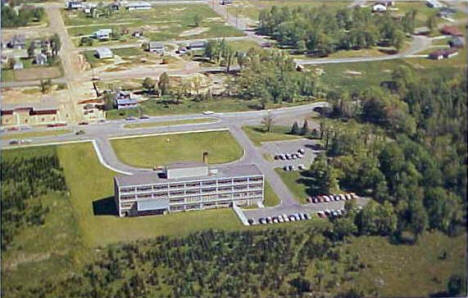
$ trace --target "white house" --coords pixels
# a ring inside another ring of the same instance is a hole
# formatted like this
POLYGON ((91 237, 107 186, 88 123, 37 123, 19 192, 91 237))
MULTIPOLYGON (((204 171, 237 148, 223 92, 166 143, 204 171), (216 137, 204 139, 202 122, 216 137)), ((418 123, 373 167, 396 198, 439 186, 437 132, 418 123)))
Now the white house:
POLYGON ((106 40, 110 39, 110 37, 112 33, 112 29, 100 29, 94 33, 95 38, 97 38, 99 40, 106 40))
POLYGON ((84 4, 80 1, 67 1, 66 4, 66 8, 71 10, 74 9, 81 9, 83 5, 84 4))
POLYGON ((380 3, 379 3, 372 5, 372 12, 384 12, 388 9, 387 8, 384 4, 380 3))
POLYGON ((164 54, 164 44, 160 43, 161 42, 150 41, 148 45, 148 51, 150 52, 154 52, 160 54, 164 54))
POLYGON ((427 0, 426 3, 427 6, 433 8, 442 8, 444 5, 437 0, 427 0))
POLYGON ((113 53, 112 52, 109 48, 105 47, 101 47, 103 48, 97 48, 95 54, 97 58, 102 59, 111 58, 113 57, 113 53))
POLYGON ((146 10, 151 9, 151 4, 147 2, 140 1, 137 1, 133 2, 129 2, 125 4, 125 8, 128 10, 146 10))

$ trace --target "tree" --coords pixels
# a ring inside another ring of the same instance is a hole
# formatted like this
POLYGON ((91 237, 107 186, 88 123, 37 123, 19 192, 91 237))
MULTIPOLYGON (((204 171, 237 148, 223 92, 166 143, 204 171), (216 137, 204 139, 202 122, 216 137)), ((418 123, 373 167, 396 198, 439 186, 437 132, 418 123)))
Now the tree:
POLYGON ((34 56, 34 54, 35 46, 33 42, 31 42, 28 48, 27 53, 28 51, 28 56, 29 58, 33 58, 34 56))
POLYGON ((311 182, 309 183, 310 193, 313 195, 319 195, 326 194, 330 193, 330 190, 335 183, 336 185, 336 181, 333 181, 334 179, 331 166, 328 163, 325 154, 319 154, 314 161, 311 166, 309 173, 310 178, 311 182))
POLYGON ((264 125, 265 132, 271 132, 272 127, 274 122, 273 115, 268 111, 266 115, 263 117, 262 121, 263 127, 264 125))
POLYGON ((114 94, 111 92, 106 92, 103 97, 104 98, 105 106, 105 110, 112 110, 114 107, 114 94))
POLYGON ((51 84, 51 79, 46 79, 48 80, 40 80, 40 85, 42 94, 43 93, 48 93, 50 90, 52 83, 51 84))
POLYGON ((460 296, 465 296, 466 294, 466 280, 461 276, 457 274, 453 274, 455 275, 451 275, 447 283, 447 291, 449 295, 449 296, 453 297, 460 296))
POLYGON ((60 51, 61 47, 61 43, 59 35, 56 32, 51 39, 51 40, 52 56, 57 56, 59 51, 60 51))
POLYGON ((299 133, 299 127, 297 121, 295 121, 292 126, 290 133, 294 135, 300 134, 299 133))
POLYGON ((304 136, 305 135, 309 134, 308 121, 306 120, 304 120, 304 122, 300 132, 300 134, 304 136))
POLYGON ((193 22, 195 27, 199 27, 202 20, 202 19, 199 14, 195 14, 193 17, 193 22))
POLYGON ((409 228, 414 236, 416 242, 419 236, 423 233, 426 228, 428 224, 428 219, 426 211, 421 201, 414 199, 409 203, 409 228))
POLYGON ((434 14, 430 16, 429 16, 426 21, 426 25, 429 29, 431 33, 435 31, 433 30, 436 30, 438 26, 438 19, 436 15, 434 14))
POLYGON ((7 64, 9 69, 14 69, 14 65, 16 64, 16 60, 14 58, 10 57, 9 59, 8 57, 7 64))
POLYGON ((159 78, 158 85, 158 86, 160 93, 162 96, 169 94, 170 83, 170 79, 168 74, 166 73, 168 72, 164 72, 164 74, 163 72, 159 78))
POLYGON ((142 86, 147 92, 151 92, 154 91, 155 85, 155 81, 148 77, 147 77, 143 80, 142 85, 142 86))

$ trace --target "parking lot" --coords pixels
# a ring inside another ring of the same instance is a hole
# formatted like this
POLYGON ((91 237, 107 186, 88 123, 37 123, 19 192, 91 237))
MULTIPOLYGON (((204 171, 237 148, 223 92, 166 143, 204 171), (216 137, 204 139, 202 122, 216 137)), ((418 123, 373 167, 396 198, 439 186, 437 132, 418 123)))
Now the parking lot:
POLYGON ((301 165, 306 169, 308 169, 319 152, 317 142, 313 140, 301 139, 300 140, 286 141, 273 142, 269 142, 262 144, 261 150, 265 153, 270 155, 275 160, 272 163, 274 168, 279 167, 283 168, 286 166, 292 166, 292 170, 298 170, 298 166, 301 165), (304 153, 302 154, 298 151, 300 150, 304 153))
MULTIPOLYGON (((260 224, 259 220, 261 219, 274 218, 278 218, 281 214, 284 222, 284 215, 289 218, 292 215, 303 214, 307 214, 311 218, 317 218, 319 213, 324 214, 326 210, 328 213, 332 213, 333 211, 344 210, 345 201, 339 200, 341 201, 335 201, 316 203, 310 203, 302 205, 298 204, 294 206, 279 206, 268 208, 263 208, 248 210, 242 210, 247 219, 252 222, 253 225, 260 224)), ((362 208, 362 206, 366 205, 369 199, 360 197, 356 199, 356 205, 358 208, 362 208)), ((334 216, 330 214, 329 216, 334 216)))

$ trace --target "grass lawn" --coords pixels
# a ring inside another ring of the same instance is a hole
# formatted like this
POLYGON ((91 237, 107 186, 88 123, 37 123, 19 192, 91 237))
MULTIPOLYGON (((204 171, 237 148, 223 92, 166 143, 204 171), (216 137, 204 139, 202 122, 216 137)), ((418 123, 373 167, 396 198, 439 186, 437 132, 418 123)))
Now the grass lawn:
POLYGON ((345 249, 351 249, 358 252, 364 263, 369 265, 360 273, 354 284, 360 284, 360 288, 378 288, 379 296, 386 297, 426 297, 444 291, 450 275, 455 273, 466 274, 466 234, 451 238, 439 232, 426 232, 415 245, 392 245, 386 238, 378 237, 367 237, 351 238, 351 242, 345 245, 345 249), (440 257, 445 251, 447 256, 444 260, 440 257))
POLYGON ((264 193, 264 201, 263 203, 265 207, 268 207, 277 205, 280 203, 280 199, 279 198, 276 194, 271 187, 271 185, 266 181, 265 180, 264 193))
POLYGON ((306 199, 309 195, 307 192, 307 188, 308 188, 306 183, 307 179, 303 172, 296 171, 286 172, 281 168, 276 168, 275 170, 279 175, 283 181, 294 195, 297 201, 301 203, 306 203, 306 199))
POLYGON ((115 139, 111 141, 113 147, 118 158, 123 162, 130 165, 138 167, 150 168, 156 165, 161 166, 174 162, 193 161, 201 161, 203 152, 209 152, 208 160, 210 164, 215 164, 231 162, 241 158, 244 151, 228 131, 207 131, 209 132, 175 134, 121 139, 115 139))
POLYGON ((2 134, 1 139, 5 140, 12 139, 21 139, 33 137, 52 136, 57 136, 62 134, 71 133, 72 131, 73 130, 65 129, 60 129, 56 130, 51 130, 32 132, 17 133, 9 134, 2 134))
POLYGON ((199 39, 204 38, 236 36, 243 36, 242 32, 231 26, 225 24, 224 20, 211 9, 208 5, 198 4, 173 4, 168 5, 155 5, 151 10, 137 11, 130 11, 122 10, 115 12, 111 17, 103 17, 94 19, 86 17, 85 13, 74 11, 63 11, 64 21, 67 26, 76 26, 74 27, 69 27, 68 31, 71 36, 78 36, 89 35, 102 28, 108 28, 120 32, 124 29, 128 29, 129 34, 123 34, 119 39, 126 41, 137 40, 130 35, 132 32, 140 29, 144 31, 144 36, 149 39, 158 41, 171 40, 199 39), (194 18, 196 15, 200 17, 201 21, 198 27, 195 27, 194 18))
MULTIPOLYGON (((188 100, 182 101, 178 104, 164 100, 159 100, 151 99, 141 103, 140 107, 141 113, 152 116, 156 116, 180 114, 184 114, 201 113, 205 111, 224 112, 236 112, 256 110, 260 110, 260 104, 258 100, 247 100, 225 97, 215 97, 214 99, 201 101, 188 100)), ((106 112, 107 119, 123 119, 129 116, 139 116, 140 114, 138 109, 119 110, 114 109, 106 112)), ((301 102, 277 104, 269 104, 265 107, 269 109, 311 103, 311 101, 301 102)))
POLYGON ((235 51, 247 52, 249 49, 253 48, 260 49, 260 47, 258 43, 252 40, 245 39, 247 40, 242 40, 230 41, 227 43, 231 46, 232 46, 235 51))
POLYGON ((257 146, 261 146, 261 142, 266 142, 286 140, 290 140, 302 138, 301 136, 293 135, 289 134, 290 128, 283 126, 273 126, 271 132, 265 132, 263 127, 259 126, 245 126, 241 127, 253 143, 257 146))
POLYGON ((217 121, 217 119, 213 118, 201 118, 197 119, 193 119, 177 120, 170 121, 156 122, 143 123, 127 124, 123 126, 126 128, 143 128, 150 127, 167 126, 178 125, 193 124, 212 123, 217 121))
POLYGON ((2 69, 1 72, 1 81, 5 82, 14 81, 15 79, 15 75, 14 70, 10 69, 2 69))

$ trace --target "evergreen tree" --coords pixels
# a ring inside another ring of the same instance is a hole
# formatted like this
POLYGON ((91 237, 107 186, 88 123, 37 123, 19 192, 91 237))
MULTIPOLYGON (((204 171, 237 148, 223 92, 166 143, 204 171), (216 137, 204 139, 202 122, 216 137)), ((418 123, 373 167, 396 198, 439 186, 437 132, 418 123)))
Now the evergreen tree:
POLYGON ((294 135, 300 134, 299 133, 299 127, 297 121, 295 121, 292 126, 291 129, 290 133, 294 135))

